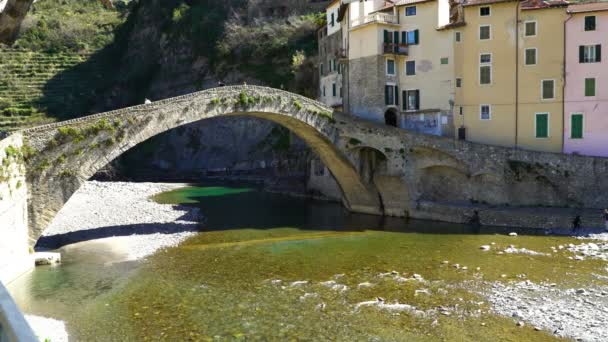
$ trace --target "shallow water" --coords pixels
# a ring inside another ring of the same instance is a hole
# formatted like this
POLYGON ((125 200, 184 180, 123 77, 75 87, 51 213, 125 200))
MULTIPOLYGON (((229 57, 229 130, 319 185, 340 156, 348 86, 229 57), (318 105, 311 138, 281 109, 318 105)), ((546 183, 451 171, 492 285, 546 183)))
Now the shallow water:
POLYGON ((485 228, 476 231, 470 227, 432 222, 409 221, 346 213, 338 204, 304 200, 263 193, 251 188, 225 187, 192 187, 156 196, 156 200, 165 203, 187 203, 198 206, 207 217, 204 231, 177 247, 164 250, 142 262, 113 262, 122 258, 107 244, 88 242, 65 247, 62 252, 65 263, 56 267, 41 267, 11 285, 10 289, 23 310, 29 313, 65 320, 71 337, 78 341, 213 340, 258 340, 421 341, 496 341, 555 340, 553 336, 527 327, 516 327, 514 320, 493 315, 478 291, 490 281, 507 281, 525 279, 555 283, 559 287, 587 286, 597 281, 591 273, 605 274, 603 262, 591 260, 577 261, 568 259, 572 254, 566 251, 551 252, 550 247, 578 242, 573 238, 536 236, 507 237, 508 230, 485 228), (548 255, 498 254, 512 244, 548 255), (491 245, 491 251, 480 251, 480 245, 491 245))

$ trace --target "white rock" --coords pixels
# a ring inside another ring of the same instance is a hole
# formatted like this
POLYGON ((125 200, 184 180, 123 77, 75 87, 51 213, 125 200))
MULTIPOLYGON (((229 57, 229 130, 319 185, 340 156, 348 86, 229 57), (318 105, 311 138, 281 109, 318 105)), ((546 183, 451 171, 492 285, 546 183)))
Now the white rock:
POLYGON ((480 249, 484 251, 488 251, 492 248, 488 245, 483 245, 479 247, 481 248, 480 249))
POLYGON ((515 237, 519 235, 515 232, 511 232, 510 231, 509 236, 515 237))
POLYGON ((35 264, 38 265, 50 265, 54 264, 62 262, 61 261, 61 255, 60 253, 48 252, 35 252, 34 255, 35 264))

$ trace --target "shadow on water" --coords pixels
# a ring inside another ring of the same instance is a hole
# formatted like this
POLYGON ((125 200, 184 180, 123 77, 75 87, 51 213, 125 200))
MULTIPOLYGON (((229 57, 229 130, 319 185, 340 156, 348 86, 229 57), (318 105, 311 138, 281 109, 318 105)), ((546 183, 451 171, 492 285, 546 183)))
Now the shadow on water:
POLYGON ((412 233, 435 234, 507 234, 514 231, 524 235, 545 235, 544 230, 469 225, 360 214, 350 212, 338 203, 291 197, 284 195, 265 192, 253 187, 244 187, 240 184, 225 183, 221 186, 208 184, 179 189, 155 196, 155 200, 161 203, 174 204, 175 209, 187 212, 175 222, 135 224, 103 227, 41 237, 36 246, 38 248, 54 249, 74 243, 117 236, 160 234, 172 234, 182 232, 196 232, 247 229, 267 230, 277 228, 292 227, 303 230, 347 232, 359 232, 367 230, 412 233))

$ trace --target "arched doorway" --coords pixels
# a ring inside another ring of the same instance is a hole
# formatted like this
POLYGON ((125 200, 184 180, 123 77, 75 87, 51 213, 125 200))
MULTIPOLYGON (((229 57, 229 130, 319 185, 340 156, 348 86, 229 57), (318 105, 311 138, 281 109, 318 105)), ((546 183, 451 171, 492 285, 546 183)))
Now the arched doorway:
POLYGON ((389 126, 398 127, 397 122, 397 114, 395 110, 394 109, 390 109, 386 111, 384 116, 385 120, 385 124, 389 126))

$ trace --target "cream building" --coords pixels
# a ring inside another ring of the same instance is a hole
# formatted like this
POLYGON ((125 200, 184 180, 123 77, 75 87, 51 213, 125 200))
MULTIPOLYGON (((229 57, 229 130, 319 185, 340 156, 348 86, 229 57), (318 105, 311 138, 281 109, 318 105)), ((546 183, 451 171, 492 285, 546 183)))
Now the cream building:
POLYGON ((348 34, 342 44, 348 48, 347 72, 348 84, 344 86, 348 93, 344 108, 350 113, 367 119, 421 132, 440 135, 453 135, 452 126, 454 63, 450 29, 445 27, 449 22, 450 7, 447 0, 403 0, 384 6, 386 1, 370 1, 350 3, 343 18, 348 18, 348 34))
POLYGON ((565 2, 554 2, 550 5, 541 1, 470 0, 463 4, 464 25, 454 31, 454 45, 456 68, 456 81, 455 121, 458 138, 481 143, 544 151, 561 152, 563 137, 563 96, 564 36, 563 31, 565 16, 565 2))

